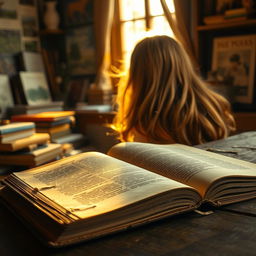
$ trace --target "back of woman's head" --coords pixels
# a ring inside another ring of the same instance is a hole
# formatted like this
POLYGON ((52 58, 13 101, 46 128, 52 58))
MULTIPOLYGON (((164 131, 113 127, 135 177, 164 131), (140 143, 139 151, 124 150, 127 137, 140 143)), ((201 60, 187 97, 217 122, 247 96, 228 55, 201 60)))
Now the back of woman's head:
POLYGON ((119 110, 115 120, 121 139, 127 141, 134 130, 145 137, 151 142, 167 143, 174 140, 179 143, 190 144, 196 144, 224 137, 228 135, 230 131, 234 129, 234 121, 230 111, 230 105, 224 98, 208 89, 206 85, 196 73, 187 54, 181 45, 173 39, 167 36, 155 36, 157 37, 146 38, 137 44, 132 54, 128 79, 124 87, 119 87, 118 98, 119 110))

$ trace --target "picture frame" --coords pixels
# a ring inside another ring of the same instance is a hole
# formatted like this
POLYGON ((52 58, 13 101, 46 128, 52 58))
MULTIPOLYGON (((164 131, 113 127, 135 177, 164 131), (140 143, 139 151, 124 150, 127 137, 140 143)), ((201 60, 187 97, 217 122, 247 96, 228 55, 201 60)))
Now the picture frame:
POLYGON ((13 20, 17 20, 18 15, 17 11, 18 7, 17 9, 19 3, 18 0, 2 0, 1 2, 0 17, 1 21, 2 19, 13 20))
POLYGON ((226 85, 229 85, 233 92, 234 98, 234 103, 253 104, 254 97, 255 83, 255 71, 256 49, 256 35, 246 35, 214 38, 213 43, 212 68, 211 74, 214 75, 216 81, 221 82, 226 85))
POLYGON ((38 22, 38 18, 36 6, 24 5, 20 5, 18 14, 20 22, 22 29, 22 33, 23 37, 28 37, 33 38, 38 36, 39 27, 38 22))
POLYGON ((65 3, 64 10, 65 16, 64 14, 65 19, 65 23, 66 27, 70 27, 84 25, 89 24, 93 22, 93 0, 66 0, 65 3))
POLYGON ((42 54, 37 52, 33 52, 21 51, 17 56, 17 65, 19 69, 19 71, 36 72, 45 72, 45 68, 42 56, 42 54))
POLYGON ((10 76, 17 74, 17 68, 16 64, 17 64, 15 59, 15 55, 9 54, 0 53, 0 74, 6 74, 10 76))
POLYGON ((10 83, 8 75, 0 74, 0 112, 0 118, 4 118, 6 117, 8 112, 8 108, 13 107, 14 105, 14 101, 13 97, 10 83))
POLYGON ((52 100, 50 92, 45 74, 42 72, 26 72, 20 71, 19 74, 20 82, 23 93, 27 104, 32 106, 37 105, 47 104, 52 102, 52 100))
POLYGON ((90 26, 81 27, 73 29, 68 31, 66 39, 66 45, 67 61, 71 76, 91 75, 96 73, 96 64, 94 34, 93 25, 88 25, 90 26))

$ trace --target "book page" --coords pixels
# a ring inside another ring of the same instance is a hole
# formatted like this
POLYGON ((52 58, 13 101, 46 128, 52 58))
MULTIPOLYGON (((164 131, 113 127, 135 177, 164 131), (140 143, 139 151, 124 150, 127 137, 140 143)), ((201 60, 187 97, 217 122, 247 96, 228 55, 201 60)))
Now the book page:
MULTIPOLYGON (((100 153, 92 152, 88 152, 72 157, 64 159, 49 165, 44 166, 23 172, 15 173, 16 176, 29 185, 35 190, 38 191, 66 209, 71 212, 82 218, 88 217, 110 211, 130 204, 166 191, 180 189, 194 190, 185 185, 168 179, 164 177, 129 164, 100 153)), ((195 204, 200 200, 198 194, 195 204)), ((197 192, 192 192, 192 194, 197 194, 197 192)), ((191 199, 190 204, 194 201, 191 199)))
POLYGON ((211 184, 215 181, 223 177, 236 176, 255 177, 256 176, 254 164, 232 158, 227 157, 195 148, 179 144, 166 145, 139 143, 133 142, 131 143, 120 143, 111 148, 108 154, 119 159, 123 160, 149 170, 188 185, 197 189, 203 197, 211 184))

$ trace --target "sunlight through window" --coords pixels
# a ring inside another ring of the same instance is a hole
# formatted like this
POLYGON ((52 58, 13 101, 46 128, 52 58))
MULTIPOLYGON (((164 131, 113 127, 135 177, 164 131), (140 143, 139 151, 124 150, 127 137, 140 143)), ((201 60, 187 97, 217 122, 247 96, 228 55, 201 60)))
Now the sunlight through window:
MULTIPOLYGON (((129 63, 130 54, 136 43, 142 39, 149 36, 160 35, 164 35, 173 36, 173 33, 164 15, 162 7, 160 0, 120 0, 120 16, 122 40, 123 57, 124 57, 125 64, 129 63)), ((170 11, 174 13, 174 5, 172 0, 168 0, 167 3, 170 11)))

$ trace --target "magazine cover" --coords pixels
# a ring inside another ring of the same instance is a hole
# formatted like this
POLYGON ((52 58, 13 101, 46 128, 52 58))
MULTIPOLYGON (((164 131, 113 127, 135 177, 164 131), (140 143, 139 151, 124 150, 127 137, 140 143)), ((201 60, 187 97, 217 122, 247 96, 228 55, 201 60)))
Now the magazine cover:
POLYGON ((255 58, 256 54, 255 50, 256 40, 256 35, 244 35, 242 36, 237 36, 223 37, 215 38, 213 42, 212 73, 215 73, 216 80, 221 82, 232 87, 234 98, 234 102, 240 103, 253 104, 253 97, 255 81, 255 58))

